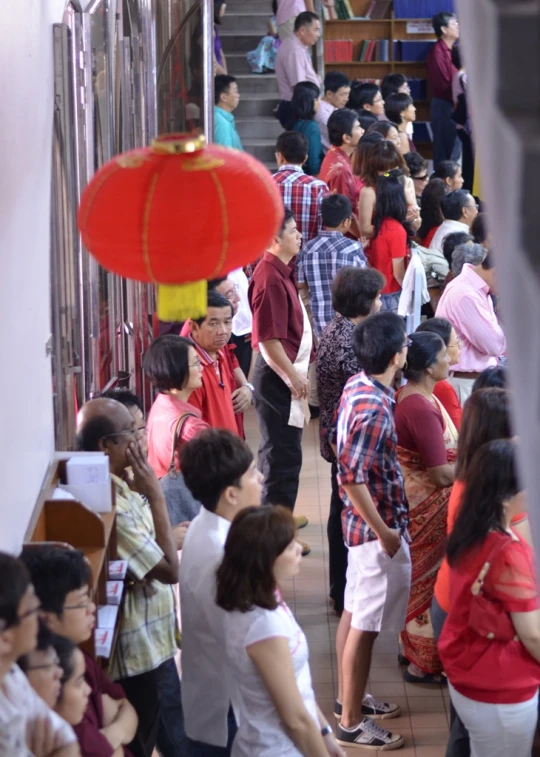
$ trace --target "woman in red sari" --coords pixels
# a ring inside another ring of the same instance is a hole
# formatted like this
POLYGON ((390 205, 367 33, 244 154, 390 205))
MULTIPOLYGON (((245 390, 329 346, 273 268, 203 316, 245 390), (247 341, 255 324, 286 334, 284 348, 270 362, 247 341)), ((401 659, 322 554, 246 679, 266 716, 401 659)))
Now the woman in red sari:
POLYGON ((437 573, 445 552, 448 503, 454 478, 454 465, 458 434, 453 422, 433 391, 437 383, 448 378, 449 358, 445 344, 439 335, 429 332, 418 332, 412 335, 404 373, 409 382, 398 392, 395 417, 398 440, 398 457, 403 473, 410 514, 409 532, 411 537, 412 581, 405 629, 401 635, 403 654, 408 664, 404 680, 413 683, 443 683, 442 665, 438 655, 431 621, 430 610, 437 573))

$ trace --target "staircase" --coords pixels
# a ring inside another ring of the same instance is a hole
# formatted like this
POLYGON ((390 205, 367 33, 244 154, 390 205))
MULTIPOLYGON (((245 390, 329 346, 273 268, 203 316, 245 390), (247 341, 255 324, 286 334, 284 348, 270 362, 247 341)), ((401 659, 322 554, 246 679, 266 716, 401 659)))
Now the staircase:
POLYGON ((272 171, 276 171, 275 154, 276 139, 283 130, 275 115, 275 109, 279 100, 277 82, 274 74, 252 74, 246 58, 246 53, 256 48, 262 38, 267 32, 268 22, 272 14, 271 3, 267 0, 263 3, 259 0, 228 0, 226 13, 220 27, 220 36, 228 67, 228 73, 236 78, 241 96, 240 103, 234 114, 238 131, 245 150, 261 161, 272 171))

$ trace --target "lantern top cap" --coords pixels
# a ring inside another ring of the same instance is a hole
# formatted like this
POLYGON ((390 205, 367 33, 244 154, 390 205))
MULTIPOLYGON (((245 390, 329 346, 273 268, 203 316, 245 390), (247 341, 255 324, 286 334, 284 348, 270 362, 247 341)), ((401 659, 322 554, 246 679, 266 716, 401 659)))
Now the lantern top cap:
POLYGON ((154 153, 163 154, 185 154, 198 152, 206 147, 206 141, 203 134, 191 133, 173 133, 159 136, 151 142, 151 148, 154 153))

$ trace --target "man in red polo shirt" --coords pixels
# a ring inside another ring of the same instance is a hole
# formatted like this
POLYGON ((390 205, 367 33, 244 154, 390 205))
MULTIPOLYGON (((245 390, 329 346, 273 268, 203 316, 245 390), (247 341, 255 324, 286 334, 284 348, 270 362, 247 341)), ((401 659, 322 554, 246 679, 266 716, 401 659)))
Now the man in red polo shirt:
MULTIPOLYGON (((286 210, 282 229, 257 265, 250 284, 248 296, 253 315, 252 346, 259 351, 253 375, 254 400, 261 436, 259 451, 259 468, 264 474, 263 503, 268 504, 283 505, 293 510, 296 502, 302 459, 302 434, 304 423, 309 414, 307 400, 309 392, 308 368, 313 358, 313 340, 310 322, 297 290, 293 269, 289 265, 299 251, 302 238, 291 210, 286 210)), ((307 522, 304 517, 297 525, 303 525, 307 522)))
POLYGON ((351 109, 343 108, 334 111, 330 116, 327 124, 329 139, 331 146, 322 163, 320 174, 320 179, 327 184, 332 194, 340 194, 346 196, 350 200, 353 211, 352 221, 349 233, 353 238, 360 238, 360 229, 358 219, 358 202, 359 192, 357 180, 352 171, 351 158, 355 151, 358 143, 364 132, 360 125, 357 113, 351 109))
POLYGON ((182 330, 182 335, 192 339, 203 367, 202 386, 190 395, 189 402, 201 411, 202 419, 215 428, 225 428, 239 434, 235 413, 243 413, 250 405, 252 398, 252 391, 247 381, 242 387, 233 387, 232 376, 225 350, 231 334, 233 311, 230 301, 217 291, 208 291, 207 315, 200 319, 189 319, 182 330))

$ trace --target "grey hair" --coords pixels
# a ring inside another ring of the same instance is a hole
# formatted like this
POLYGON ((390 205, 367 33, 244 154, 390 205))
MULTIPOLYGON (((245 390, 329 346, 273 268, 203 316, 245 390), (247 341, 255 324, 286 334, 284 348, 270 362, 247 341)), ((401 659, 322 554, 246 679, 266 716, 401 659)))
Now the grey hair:
POLYGON ((475 243, 467 243, 456 246, 452 254, 452 263, 451 267, 454 275, 457 276, 461 273, 465 263, 471 264, 473 266, 477 266, 481 264, 486 256, 487 251, 482 245, 475 243))

